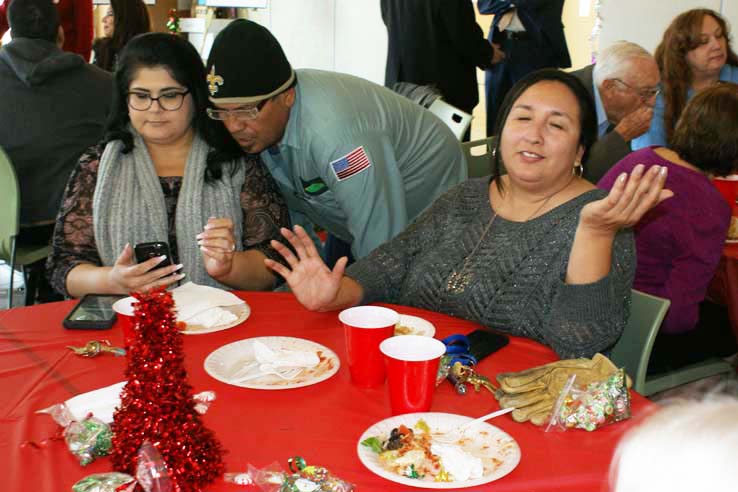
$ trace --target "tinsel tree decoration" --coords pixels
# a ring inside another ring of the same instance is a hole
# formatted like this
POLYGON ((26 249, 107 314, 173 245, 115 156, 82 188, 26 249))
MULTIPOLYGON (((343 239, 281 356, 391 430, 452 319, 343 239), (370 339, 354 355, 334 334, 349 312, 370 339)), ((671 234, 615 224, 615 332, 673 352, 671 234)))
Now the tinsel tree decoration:
POLYGON ((203 425, 200 415, 195 411, 192 392, 183 363, 182 336, 178 331, 173 299, 170 293, 160 288, 147 294, 133 293, 136 299, 134 320, 135 342, 128 348, 126 376, 128 381, 121 395, 121 403, 114 415, 111 459, 116 471, 134 475, 136 470, 136 456, 143 442, 147 440, 153 444, 162 456, 176 490, 183 492, 197 492, 223 474, 222 447, 212 432, 203 425))
POLYGON ((172 34, 180 34, 180 20, 179 15, 177 9, 173 8, 168 10, 168 19, 166 23, 166 27, 168 31, 172 34))

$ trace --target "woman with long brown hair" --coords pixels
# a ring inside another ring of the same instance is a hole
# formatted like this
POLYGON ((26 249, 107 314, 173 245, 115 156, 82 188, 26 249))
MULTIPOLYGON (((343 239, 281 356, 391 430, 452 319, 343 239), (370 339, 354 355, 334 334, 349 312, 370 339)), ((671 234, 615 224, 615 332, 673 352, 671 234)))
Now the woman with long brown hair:
POLYGON ((720 81, 738 82, 738 57, 731 47, 730 32, 726 22, 721 15, 711 9, 692 9, 677 16, 666 30, 662 40, 655 52, 655 58, 660 68, 663 90, 657 98, 649 132, 632 141, 632 150, 652 145, 665 146, 670 142, 676 123, 688 101, 696 92, 720 81))
POLYGON ((139 34, 145 33, 151 30, 149 14, 146 5, 143 0, 109 0, 114 20, 113 25, 113 33, 111 37, 104 37, 97 39, 93 45, 94 56, 92 63, 107 71, 115 71, 118 55, 131 38, 139 34))

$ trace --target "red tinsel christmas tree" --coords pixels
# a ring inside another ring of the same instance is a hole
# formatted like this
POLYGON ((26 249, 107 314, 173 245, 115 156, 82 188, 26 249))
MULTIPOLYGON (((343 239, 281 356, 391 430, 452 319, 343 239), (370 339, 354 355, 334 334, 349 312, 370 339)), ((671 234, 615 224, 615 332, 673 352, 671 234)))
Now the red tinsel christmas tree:
POLYGON ((133 293, 138 302, 135 306, 135 342, 128 348, 126 376, 128 381, 121 396, 121 404, 114 414, 111 460, 117 471, 135 475, 137 453, 145 439, 150 441, 158 450, 164 460, 176 489, 182 492, 197 492, 223 474, 222 447, 212 432, 203 425, 200 415, 195 411, 192 392, 183 363, 182 342, 177 326, 173 300, 170 293, 162 289, 146 294, 133 293))

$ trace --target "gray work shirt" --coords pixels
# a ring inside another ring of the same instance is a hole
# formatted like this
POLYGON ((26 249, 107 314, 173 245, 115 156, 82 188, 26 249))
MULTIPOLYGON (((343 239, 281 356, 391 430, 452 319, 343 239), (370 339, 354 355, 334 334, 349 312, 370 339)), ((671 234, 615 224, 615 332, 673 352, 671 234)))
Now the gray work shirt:
POLYGON ((262 152, 261 157, 278 184, 291 211, 300 213, 339 238, 351 243, 354 256, 360 258, 399 233, 443 192, 467 178, 466 159, 459 142, 448 127, 437 117, 417 104, 381 86, 350 75, 316 70, 297 70, 296 96, 282 140, 276 145, 262 152))

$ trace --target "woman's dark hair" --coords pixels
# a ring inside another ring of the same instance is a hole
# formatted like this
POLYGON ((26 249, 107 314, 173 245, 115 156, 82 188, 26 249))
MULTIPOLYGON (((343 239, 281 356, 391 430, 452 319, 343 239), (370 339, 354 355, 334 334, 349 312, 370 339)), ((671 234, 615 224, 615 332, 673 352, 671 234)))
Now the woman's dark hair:
POLYGON ((698 47, 700 42, 703 20, 706 15, 712 16, 720 27, 726 39, 727 53, 726 63, 730 65, 738 65, 738 57, 731 47, 731 41, 730 30, 726 22, 720 14, 710 9, 692 9, 681 14, 674 19, 664 33, 662 40, 657 47, 654 56, 661 73, 664 100, 665 104, 664 121, 667 143, 670 139, 677 121, 686 104, 688 91, 691 83, 691 70, 686 59, 687 53, 698 47))
POLYGON ((722 83, 700 91, 689 101, 677 123, 670 148, 678 154, 680 158, 697 167, 706 173, 718 176, 723 176, 735 173, 738 168, 738 100, 738 85, 731 83, 722 83))
POLYGON ((498 190, 502 191, 502 182, 499 178, 502 174, 504 165, 500 151, 502 131, 513 105, 527 89, 538 83, 552 81, 558 82, 566 86, 576 98, 579 107, 580 123, 580 131, 579 144, 585 149, 582 158, 583 163, 586 159, 590 148, 597 138, 597 117, 592 99, 584 85, 575 77, 565 72, 551 68, 536 71, 529 74, 515 84, 505 96, 496 119, 494 134, 498 136, 495 144, 492 165, 492 175, 496 182, 498 190))
POLYGON ((116 58, 124 47, 133 37, 150 31, 150 19, 146 5, 143 0, 109 0, 114 16, 114 29, 112 37, 98 40, 95 60, 95 64, 104 70, 111 71, 115 70, 116 58))
MULTIPOLYGON (((118 68, 115 73, 112 106, 107 122, 104 143, 120 139, 124 144, 123 153, 131 152, 133 146, 127 97, 130 85, 140 69, 160 67, 166 69, 174 80, 188 89, 193 101, 193 115, 192 126, 194 131, 203 138, 212 149, 208 155, 206 176, 207 180, 218 179, 222 176, 222 168, 226 163, 235 161, 241 154, 240 148, 223 127, 207 125, 206 109, 209 105, 205 68, 199 54, 192 44, 178 36, 166 33, 147 33, 135 37, 126 46, 120 56, 118 68)), ((236 167, 230 165, 232 173, 236 167)))

